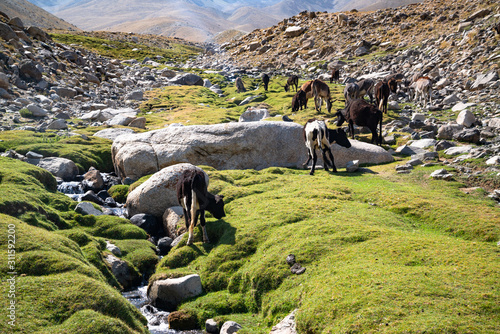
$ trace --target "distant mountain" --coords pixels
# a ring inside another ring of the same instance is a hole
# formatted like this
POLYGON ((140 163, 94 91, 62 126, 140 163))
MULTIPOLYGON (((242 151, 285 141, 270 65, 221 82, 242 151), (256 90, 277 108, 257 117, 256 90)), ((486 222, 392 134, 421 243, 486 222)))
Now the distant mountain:
MULTIPOLYGON (((36 26, 42 28, 46 28, 70 30, 79 30, 77 27, 67 22, 26 0, 0 0, 0 11, 8 15, 10 18, 19 17, 25 26, 36 26)), ((52 0, 57 1, 59 0, 52 0)))
MULTIPOLYGON (((179 37, 194 41, 206 41, 224 30, 240 30, 246 32, 274 25, 285 18, 293 16, 303 11, 322 11, 335 12, 346 8, 350 9, 355 8, 360 9, 370 5, 375 1, 361 0, 262 0, 120 0, 118 4, 116 0, 29 0, 39 6, 85 30, 104 30, 143 33, 151 33, 161 35, 179 37)), ((408 3, 410 0, 379 0, 377 4, 389 3, 396 7, 408 3)))

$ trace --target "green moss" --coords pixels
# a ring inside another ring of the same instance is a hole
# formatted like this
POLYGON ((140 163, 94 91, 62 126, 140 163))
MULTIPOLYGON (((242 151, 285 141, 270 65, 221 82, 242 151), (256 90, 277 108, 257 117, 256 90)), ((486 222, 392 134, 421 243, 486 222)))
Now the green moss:
POLYGON ((55 41, 67 44, 78 44, 91 51, 106 57, 121 59, 136 59, 141 61, 148 57, 152 59, 159 55, 166 61, 172 60, 178 62, 186 61, 190 57, 199 53, 200 49, 172 41, 168 49, 164 49, 152 46, 135 43, 122 40, 113 40, 95 37, 77 35, 73 34, 50 34, 55 41))
POLYGON ((146 239, 147 235, 145 231, 131 223, 127 220, 119 217, 103 215, 95 217, 95 224, 91 225, 93 226, 86 229, 86 231, 92 235, 100 237, 120 240, 125 239, 146 239))
POLYGON ((393 174, 395 163, 371 168, 375 173, 331 174, 323 171, 312 178, 307 175, 307 171, 275 168, 259 171, 209 171, 211 189, 225 196, 227 217, 219 221, 208 217, 207 231, 217 231, 218 239, 211 245, 202 244, 200 237, 191 247, 181 243, 160 262, 154 278, 199 272, 206 295, 184 304, 182 308, 197 312, 199 321, 212 317, 239 316, 248 323, 245 333, 264 332, 294 309, 298 309, 297 316, 299 331, 308 333, 387 330, 393 332, 441 331, 484 332, 499 330, 498 323, 494 320, 500 295, 494 287, 498 277, 495 259, 498 255, 496 243, 500 234, 500 213, 491 200, 480 196, 468 196, 462 193, 458 183, 431 180, 428 176, 435 168, 417 168, 410 174, 393 174), (291 252, 306 270, 301 276, 293 275, 284 259, 291 252))
POLYGON ((129 192, 129 186, 127 185, 115 185, 111 187, 110 187, 108 191, 108 192, 114 200, 118 203, 125 203, 129 192))

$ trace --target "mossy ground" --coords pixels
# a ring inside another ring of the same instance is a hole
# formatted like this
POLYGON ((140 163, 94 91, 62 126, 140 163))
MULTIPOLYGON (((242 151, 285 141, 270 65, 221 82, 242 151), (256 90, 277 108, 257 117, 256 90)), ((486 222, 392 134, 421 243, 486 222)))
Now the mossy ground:
POLYGON ((246 324, 243 333, 267 333, 270 327, 294 309, 298 308, 297 321, 299 333, 375 332, 494 332, 500 330, 498 316, 500 301, 498 256, 500 252, 496 244, 500 234, 500 209, 481 194, 467 195, 460 191, 461 183, 431 180, 428 175, 436 168, 418 168, 411 174, 393 174, 394 164, 369 168, 371 172, 331 174, 322 170, 312 178, 306 171, 275 168, 264 170, 217 171, 209 169, 212 191, 225 195, 227 217, 219 221, 209 219, 208 228, 213 244, 202 244, 199 231, 194 246, 186 246, 183 242, 162 259, 152 279, 190 273, 200 273, 206 295, 184 304, 181 308, 197 313, 201 322, 210 317, 237 317, 246 324), (299 276, 291 274, 285 259, 292 252, 307 271, 299 276))
POLYGON ((106 253, 106 239, 120 246, 123 258, 138 273, 151 274, 157 261, 157 257, 144 231, 124 219, 110 216, 83 216, 72 211, 77 204, 56 190, 56 180, 49 172, 24 162, 0 156, 0 229, 0 252, 5 255, 0 258, 2 289, 0 300, 5 307, 14 299, 16 303, 16 321, 14 326, 8 325, 7 312, 0 326, 0 333, 71 333, 77 331, 83 333, 146 333, 146 321, 139 311, 120 295, 121 287, 102 258, 106 253), (16 272, 15 298, 8 298, 9 282, 12 270, 16 272), (10 249, 15 249, 15 259, 9 259, 6 252, 10 249), (15 248, 9 248, 9 242, 15 235, 15 248))

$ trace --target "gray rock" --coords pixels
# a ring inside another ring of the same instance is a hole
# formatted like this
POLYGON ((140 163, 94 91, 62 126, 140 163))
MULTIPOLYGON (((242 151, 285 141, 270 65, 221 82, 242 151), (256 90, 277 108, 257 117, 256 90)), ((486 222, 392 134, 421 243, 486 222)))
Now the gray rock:
POLYGON ((146 128, 146 118, 144 117, 137 117, 128 124, 129 127, 132 127, 144 129, 146 128))
POLYGON ((128 177, 135 179, 156 172, 160 169, 181 162, 189 162, 195 165, 207 165, 219 169, 261 169, 273 166, 278 167, 300 167, 307 154, 302 137, 302 126, 296 123, 284 122, 243 122, 209 125, 181 126, 170 126, 166 128, 134 135, 122 136, 116 138, 112 146, 112 153, 116 174, 123 178, 128 177))
POLYGON ((121 256, 122 255, 121 251, 119 247, 113 244, 106 240, 106 249, 113 253, 113 254, 117 256, 121 256))
POLYGON ((426 152, 425 150, 414 146, 403 145, 399 147, 398 147, 395 152, 400 154, 410 156, 415 155, 420 153, 424 153, 426 152))
POLYGON ((447 105, 451 105, 456 103, 460 101, 460 99, 455 95, 457 94, 452 94, 447 96, 443 99, 443 103, 447 105))
POLYGON ((180 85, 196 85, 203 86, 203 79, 199 76, 195 74, 189 73, 183 73, 185 74, 180 74, 175 76, 175 77, 170 80, 170 83, 180 85))
POLYGON ((346 166, 346 171, 350 173, 356 172, 359 168, 359 160, 355 160, 353 161, 349 161, 346 166))
POLYGON ((19 67, 19 71, 20 77, 24 80, 29 81, 40 82, 42 79, 42 73, 37 67, 35 62, 30 60, 23 60, 20 65, 19 67))
POLYGON ((266 109, 259 109, 249 108, 240 116, 239 121, 240 122, 251 122, 260 121, 270 116, 269 111, 266 109))
POLYGON ((433 147, 437 142, 437 140, 433 139, 421 139, 419 140, 418 140, 411 142, 410 146, 419 148, 424 149, 429 147, 433 147))
MULTIPOLYGON (((130 216, 140 213, 146 213, 158 217, 162 217, 166 209, 175 206, 179 205, 177 198, 176 187, 177 182, 181 174, 187 169, 191 169, 203 171, 202 169, 188 163, 183 163, 167 167, 155 173, 146 181, 132 191, 127 197, 126 205, 130 216)), ((207 184, 208 184, 208 176, 205 172, 207 184)))
POLYGON ((180 224, 184 225, 183 210, 181 206, 175 206, 167 209, 164 213, 162 217, 163 224, 163 228, 166 234, 170 237, 174 239, 178 237, 181 233, 178 233, 177 226, 180 224))
POLYGON ((459 102, 459 103, 452 107, 452 111, 461 111, 466 109, 472 106, 474 106, 477 104, 473 103, 467 103, 459 102))
POLYGON ((476 121, 476 119, 474 115, 470 110, 466 109, 460 112, 457 118, 457 123, 464 126, 465 127, 471 127, 476 121))
POLYGON ((59 130, 68 129, 68 124, 67 126, 66 120, 62 119, 57 119, 53 121, 47 126, 47 129, 55 130, 59 130))
POLYGON ((136 117, 125 115, 124 115, 118 114, 120 115, 116 115, 111 119, 106 121, 105 123, 108 125, 112 126, 117 125, 126 126, 130 124, 135 118, 136 117))
POLYGON ((94 216, 104 215, 104 213, 98 210, 94 207, 92 203, 88 202, 80 202, 75 208, 75 212, 79 213, 83 215, 96 215, 94 216))
POLYGON ((284 33, 285 33, 285 37, 291 38, 294 37, 300 36, 305 30, 305 28, 298 26, 291 26, 286 29, 284 33))
MULTIPOLYGON (((151 236, 156 236, 162 232, 162 228, 161 224, 155 216, 147 213, 140 213, 132 215, 130 219, 131 223, 139 227, 145 231, 151 236)), ((130 209, 129 212, 130 215, 130 209)))
POLYGON ((1 72, 0 73, 0 88, 7 89, 9 88, 9 84, 10 85, 8 76, 5 73, 1 72))
POLYGON ((143 91, 139 90, 136 90, 131 92, 126 95, 125 96, 125 100, 142 100, 144 95, 143 91))
POLYGON ((493 118, 488 121, 488 126, 496 129, 500 129, 500 118, 496 117, 498 118, 493 118))
POLYGON ((260 97, 260 95, 256 95, 254 96, 250 96, 246 98, 242 101, 239 104, 239 106, 245 105, 249 103, 255 99, 259 97, 260 97))
POLYGON ((125 290, 131 288, 140 284, 141 279, 137 272, 130 267, 128 265, 125 261, 120 259, 113 255, 109 254, 104 258, 110 267, 111 271, 117 280, 122 286, 125 290))
POLYGON ((73 98, 77 95, 77 91, 75 89, 68 87, 52 87, 52 88, 56 93, 56 94, 62 98, 73 98))
POLYGON ((276 325, 272 327, 270 334, 297 334, 295 316, 296 310, 292 311, 292 312, 276 325))
POLYGON ((475 144, 479 143, 480 139, 480 132, 479 130, 474 128, 475 129, 465 129, 455 134, 454 133, 453 139, 462 142, 477 143, 475 144))
POLYGON ((207 332, 207 333, 214 334, 219 334, 219 329, 217 323, 214 319, 207 319, 205 323, 205 328, 207 332))
POLYGON ((471 152, 472 148, 472 146, 456 146, 445 150, 444 153, 444 154, 448 155, 455 156, 463 154, 467 154, 471 152))
POLYGON ((47 110, 37 105, 32 103, 33 104, 29 104, 26 108, 30 111, 33 116, 38 117, 42 117, 47 116, 48 112, 47 110))
POLYGON ((487 165, 500 165, 500 156, 496 155, 498 156, 494 156, 488 159, 486 162, 487 165))
POLYGON ((187 299, 198 296, 203 293, 200 276, 195 274, 194 274, 183 277, 171 279, 159 280, 153 281, 148 288, 148 298, 150 299, 153 306, 158 307, 167 311, 174 311, 181 302, 187 299))
POLYGON ((97 132, 92 136, 109 139, 111 140, 115 140, 118 136, 126 134, 133 134, 136 132, 135 131, 131 129, 119 128, 112 128, 108 129, 104 129, 97 132))
POLYGON ((0 38, 3 38, 6 42, 12 39, 17 40, 18 40, 18 36, 17 35, 14 31, 9 25, 2 22, 0 22, 0 38))
POLYGON ((70 181, 74 179, 78 174, 79 170, 75 163, 69 159, 57 157, 47 157, 40 160, 37 165, 38 166, 47 170, 55 176, 60 178, 66 181, 70 181))
POLYGON ((472 85, 470 89, 475 90, 484 88, 493 82, 498 80, 499 78, 498 73, 495 71, 491 71, 485 74, 479 74, 476 79, 474 83, 472 85))
POLYGON ((453 176, 454 175, 450 173, 445 169, 440 169, 435 171, 429 176, 432 177, 434 179, 447 180, 451 180, 453 176))
POLYGON ((459 124, 448 124, 441 126, 438 130, 437 137, 438 139, 451 140, 455 134, 463 130, 463 126, 459 124))
POLYGON ((240 328, 241 330, 242 326, 237 323, 233 321, 226 321, 222 326, 220 332, 220 334, 230 334, 237 333, 240 328))

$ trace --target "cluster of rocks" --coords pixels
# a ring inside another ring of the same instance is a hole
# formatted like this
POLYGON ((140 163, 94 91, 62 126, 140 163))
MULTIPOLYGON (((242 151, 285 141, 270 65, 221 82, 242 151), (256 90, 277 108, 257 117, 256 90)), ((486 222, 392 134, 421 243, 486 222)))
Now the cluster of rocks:
POLYGON ((145 128, 145 118, 139 116, 138 104, 143 100, 144 91, 171 85, 203 85, 204 81, 197 75, 160 68, 160 65, 183 66, 171 61, 167 61, 159 56, 155 59, 146 58, 141 64, 136 60, 119 60, 102 57, 75 45, 66 45, 55 43, 47 33, 36 27, 24 28, 22 21, 18 17, 5 22, 0 22, 0 40, 4 40, 10 48, 0 46, 0 130, 28 130, 32 131, 59 130, 68 130, 79 127, 106 125, 121 125, 133 128, 145 128))

